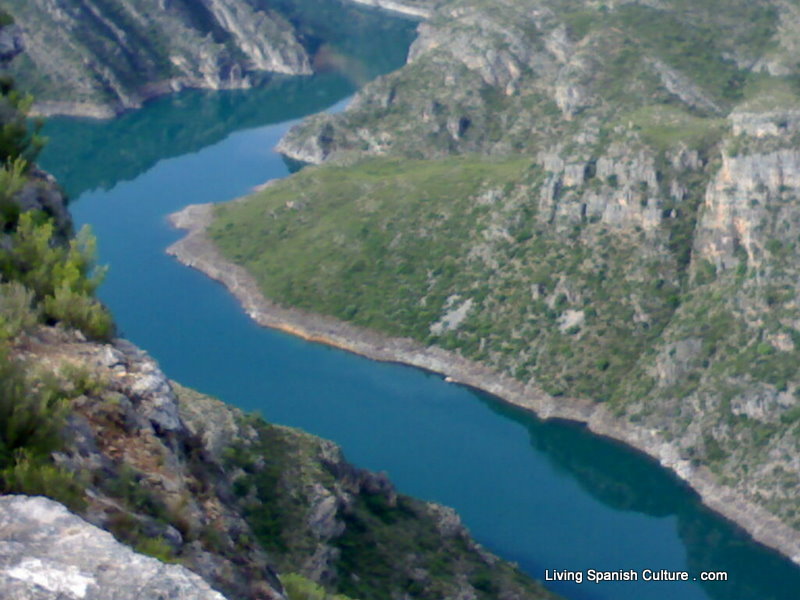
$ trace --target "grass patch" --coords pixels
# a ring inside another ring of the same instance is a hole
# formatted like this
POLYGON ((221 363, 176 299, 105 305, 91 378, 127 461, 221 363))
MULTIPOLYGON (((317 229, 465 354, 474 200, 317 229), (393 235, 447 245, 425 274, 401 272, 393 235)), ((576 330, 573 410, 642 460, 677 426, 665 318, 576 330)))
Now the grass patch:
POLYGON ((247 268, 255 276, 267 296, 282 303, 321 312, 394 334, 413 332, 419 337, 428 336, 428 325, 436 319, 446 299, 446 292, 458 275, 458 262, 465 256, 476 228, 484 228, 479 219, 488 211, 479 199, 481 193, 504 189, 522 175, 529 163, 525 160, 490 161, 467 157, 436 161, 370 160, 353 167, 310 168, 265 190, 247 201, 219 207, 209 234, 227 258, 247 268), (427 289, 429 298, 423 305, 417 301, 427 289))
POLYGON ((697 150, 705 150, 717 144, 729 127, 726 119, 718 118, 705 118, 696 116, 677 106, 663 105, 656 105, 639 108, 619 118, 620 123, 630 123, 634 129, 639 131, 644 141, 659 151, 669 150, 683 146, 697 150))

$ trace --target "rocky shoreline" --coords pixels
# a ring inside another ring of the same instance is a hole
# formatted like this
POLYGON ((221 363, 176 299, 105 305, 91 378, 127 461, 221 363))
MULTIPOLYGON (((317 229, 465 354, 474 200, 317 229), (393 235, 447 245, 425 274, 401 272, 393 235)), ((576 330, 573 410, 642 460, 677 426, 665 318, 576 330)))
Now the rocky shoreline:
MULTIPOLYGON (((97 119, 112 119, 130 111, 141 109, 146 102, 167 95, 188 89, 224 90, 229 89, 250 89, 254 85, 250 78, 247 77, 221 85, 201 79, 193 80, 188 80, 184 78, 168 80, 148 85, 126 99, 126 103, 112 103, 104 104, 88 102, 53 101, 35 101, 30 112, 31 117, 49 118, 56 116, 97 119)), ((267 77, 271 74, 262 74, 261 78, 267 77)))
POLYGON ((800 534, 761 507, 754 504, 732 489, 720 485, 708 469, 692 465, 690 461, 681 458, 678 448, 662 439, 656 430, 643 428, 614 416, 604 405, 585 399, 550 396, 534 385, 527 385, 441 348, 428 347, 408 338, 391 338, 332 318, 278 306, 263 297, 253 277, 242 268, 224 259, 205 233, 212 219, 213 204, 189 205, 169 218, 172 225, 187 232, 186 236, 168 248, 167 252, 185 265, 196 269, 226 286, 241 303, 248 315, 261 325, 287 332, 307 340, 334 346, 378 361, 403 363, 443 375, 450 381, 483 390, 509 403, 532 411, 542 419, 561 419, 583 423, 594 433, 620 441, 654 458, 663 466, 670 469, 698 493, 705 505, 742 527, 757 541, 778 551, 800 566, 800 534))

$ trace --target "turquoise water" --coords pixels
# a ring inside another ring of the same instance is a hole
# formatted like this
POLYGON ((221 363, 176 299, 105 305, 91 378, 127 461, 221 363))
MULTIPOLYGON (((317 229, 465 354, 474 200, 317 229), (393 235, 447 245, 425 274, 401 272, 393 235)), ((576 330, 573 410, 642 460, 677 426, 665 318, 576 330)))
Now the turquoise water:
POLYGON ((625 569, 727 571, 726 583, 552 583, 550 587, 571 599, 624 600, 796 600, 800 595, 800 569, 750 540, 736 528, 700 505, 695 494, 647 458, 568 423, 545 422, 478 392, 446 383, 438 376, 399 365, 378 363, 255 326, 222 287, 165 255, 164 249, 181 235, 168 226, 165 216, 188 204, 232 199, 271 178, 286 176, 287 166, 271 149, 295 119, 328 106, 340 109, 358 81, 333 72, 313 79, 277 80, 260 91, 215 93, 189 92, 150 103, 145 109, 108 123, 53 118, 45 128, 51 142, 40 162, 63 182, 75 199, 72 208, 77 224, 90 223, 99 239, 101 262, 111 265, 101 295, 113 310, 123 334, 153 354, 172 378, 248 410, 258 411, 271 421, 302 428, 340 443, 349 459, 360 466, 388 472, 402 492, 454 506, 479 542, 541 579, 546 570, 625 569))

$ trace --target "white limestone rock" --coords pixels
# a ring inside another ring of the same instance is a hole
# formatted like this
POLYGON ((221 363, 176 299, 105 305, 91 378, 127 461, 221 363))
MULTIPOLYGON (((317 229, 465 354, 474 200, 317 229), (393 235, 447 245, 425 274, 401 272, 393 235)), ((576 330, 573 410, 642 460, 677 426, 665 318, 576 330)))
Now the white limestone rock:
POLYGON ((44 497, 4 496, 0 498, 0 596, 7 600, 143 600, 166 598, 173 600, 225 600, 224 596, 212 589, 202 578, 181 566, 166 564, 156 559, 139 554, 116 541, 111 534, 95 527, 68 511, 63 505, 44 497))

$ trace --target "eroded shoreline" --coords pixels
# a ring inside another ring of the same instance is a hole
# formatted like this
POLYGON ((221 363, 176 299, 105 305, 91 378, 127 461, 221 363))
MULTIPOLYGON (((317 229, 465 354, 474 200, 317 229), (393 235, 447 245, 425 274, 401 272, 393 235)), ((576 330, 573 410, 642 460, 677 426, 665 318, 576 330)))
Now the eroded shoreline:
POLYGON ((583 423, 594 433, 620 441, 650 456, 672 471, 698 493, 706 506, 740 526, 757 541, 779 552, 800 566, 800 533, 732 489, 719 484, 708 469, 694 466, 681 458, 677 448, 660 438, 655 430, 645 429, 616 417, 602 404, 583 399, 549 396, 536 386, 526 385, 449 351, 434 347, 427 347, 409 338, 392 338, 332 318, 278 306, 262 295, 253 277, 241 267, 227 261, 207 237, 206 230, 212 219, 213 204, 188 205, 168 218, 172 225, 187 232, 186 236, 168 248, 167 252, 185 265, 196 269, 225 285, 241 303, 246 313, 260 325, 284 331, 307 340, 327 344, 374 360, 407 364, 447 376, 449 380, 485 391, 508 403, 531 411, 544 420, 556 418, 583 423))

